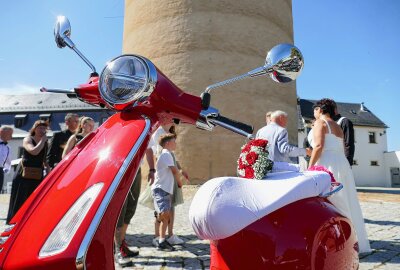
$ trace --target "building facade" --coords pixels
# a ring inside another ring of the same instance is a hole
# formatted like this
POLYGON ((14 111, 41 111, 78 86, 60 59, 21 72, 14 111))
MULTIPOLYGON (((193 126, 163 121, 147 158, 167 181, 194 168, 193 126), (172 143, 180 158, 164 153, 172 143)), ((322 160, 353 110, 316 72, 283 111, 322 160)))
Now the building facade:
MULTIPOLYGON (((396 187, 400 187, 399 171, 400 165, 400 152, 387 152, 387 139, 386 130, 388 127, 366 107, 362 104, 350 103, 344 103, 338 102, 337 104, 339 113, 353 122, 354 127, 355 145, 355 152, 353 165, 352 167, 356 184, 358 186, 396 187)), ((299 113, 300 117, 299 126, 298 142, 300 146, 303 144, 311 127, 311 122, 313 118, 313 109, 312 107, 316 100, 299 99, 299 113)))

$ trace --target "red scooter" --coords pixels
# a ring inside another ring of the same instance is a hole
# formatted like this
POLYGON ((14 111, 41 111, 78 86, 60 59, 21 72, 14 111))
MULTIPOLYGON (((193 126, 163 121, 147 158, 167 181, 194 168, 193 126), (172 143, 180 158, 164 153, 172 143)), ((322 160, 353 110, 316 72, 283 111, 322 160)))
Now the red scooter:
MULTIPOLYGON (((72 49, 88 64, 92 71, 88 82, 71 90, 49 89, 41 88, 42 91, 61 93, 76 97, 85 102, 115 110, 114 114, 94 132, 85 137, 56 167, 43 181, 12 219, 0 238, 0 269, 114 269, 113 244, 114 231, 120 211, 149 142, 151 135, 158 127, 160 120, 179 122, 195 125, 200 129, 211 130, 218 125, 250 138, 253 131, 251 126, 231 120, 220 115, 217 109, 210 107, 210 90, 240 79, 268 74, 277 82, 293 81, 304 65, 302 55, 293 45, 282 44, 275 47, 268 53, 266 64, 245 74, 211 86, 199 97, 185 93, 175 85, 148 59, 137 55, 122 55, 109 62, 99 76, 91 63, 76 47, 70 38, 71 28, 68 19, 62 16, 57 21, 55 28, 55 39, 58 47, 62 48, 67 46, 72 49)), ((281 219, 284 223, 278 228, 257 225, 257 230, 271 230, 270 233, 277 233, 275 242, 265 242, 269 245, 277 244, 282 251, 289 240, 280 243, 279 229, 286 228, 295 230, 290 234, 295 235, 297 229, 310 236, 306 241, 328 241, 333 245, 338 241, 345 246, 342 252, 355 253, 347 247, 355 242, 351 224, 345 238, 329 238, 319 233, 322 229, 319 225, 338 224, 339 231, 344 229, 344 224, 349 224, 347 219, 338 217, 337 213, 323 201, 310 199, 308 203, 315 208, 316 226, 301 225, 304 219, 296 220, 298 227, 286 223, 294 220, 281 219)), ((249 269, 236 260, 231 260, 234 253, 224 252, 230 248, 226 244, 213 242, 212 253, 216 252, 213 246, 218 248, 218 258, 232 269, 249 269)), ((329 256, 332 252, 311 248, 298 253, 307 269, 313 269, 309 259, 321 255, 329 256)), ((239 249, 243 247, 243 238, 232 238, 239 249)), ((274 216, 262 219, 267 226, 274 216)), ((264 254, 252 254, 260 260, 264 260, 264 254)), ((257 245, 262 245, 263 238, 256 239, 257 245)), ((294 206, 283 211, 297 211, 294 206)), ((287 252, 291 253, 291 245, 287 245, 287 252)), ((300 241, 298 237, 292 241, 300 241)))

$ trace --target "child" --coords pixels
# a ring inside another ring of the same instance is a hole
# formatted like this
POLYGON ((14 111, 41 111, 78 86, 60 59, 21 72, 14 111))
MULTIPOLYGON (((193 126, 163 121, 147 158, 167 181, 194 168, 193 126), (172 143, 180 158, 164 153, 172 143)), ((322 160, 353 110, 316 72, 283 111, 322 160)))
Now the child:
POLYGON ((154 199, 154 203, 157 214, 157 219, 160 223, 158 247, 160 249, 167 249, 172 251, 176 249, 165 239, 167 227, 170 219, 172 204, 172 197, 175 181, 176 180, 179 187, 183 186, 180 178, 180 174, 178 169, 175 165, 174 159, 172 153, 176 148, 176 135, 174 134, 168 133, 161 136, 159 142, 162 148, 162 150, 156 164, 156 169, 155 180, 152 186, 152 190, 154 199))

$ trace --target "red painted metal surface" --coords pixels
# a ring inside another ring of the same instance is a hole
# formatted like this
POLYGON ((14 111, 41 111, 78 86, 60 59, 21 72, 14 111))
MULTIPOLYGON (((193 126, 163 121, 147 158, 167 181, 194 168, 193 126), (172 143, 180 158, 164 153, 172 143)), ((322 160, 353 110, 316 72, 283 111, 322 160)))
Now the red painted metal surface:
MULTIPOLYGON (((119 213, 146 149, 151 134, 158 126, 160 122, 169 122, 176 119, 186 123, 195 124, 201 111, 201 98, 183 92, 158 70, 158 81, 153 92, 147 100, 121 112, 114 115, 93 133, 89 135, 69 153, 67 157, 50 173, 13 218, 10 223, 17 223, 11 231, 1 234, 11 236, 0 248, 0 269, 75 269, 77 253, 100 204, 114 179, 145 127, 145 121, 143 115, 147 116, 151 124, 143 143, 124 172, 119 184, 98 226, 90 243, 85 259, 87 269, 114 269, 113 248, 113 235, 119 213), (86 189, 98 182, 103 182, 104 186, 66 250, 59 254, 44 258, 39 258, 39 251, 55 227, 70 208, 86 189)), ((75 88, 78 97, 86 102, 97 105, 105 104, 98 91, 98 76, 93 76, 87 83, 75 88)))
POLYGON ((97 76, 94 76, 90 77, 87 83, 80 85, 74 89, 77 95, 81 100, 86 102, 97 106, 102 105, 100 106, 105 106, 105 102, 102 98, 99 92, 98 87, 98 83, 99 77, 97 76))
MULTIPOLYGON (((43 182, 10 223, 18 223, 10 233, 10 237, 3 247, 0 257, 1 262, 7 257, 2 269, 51 269, 74 269, 77 251, 91 221, 101 201, 133 146, 144 129, 145 121, 141 116, 132 114, 126 115, 116 113, 93 134, 88 136, 75 148, 70 153, 43 182), (38 258, 40 249, 57 224, 72 205, 87 188, 98 182, 103 182, 104 185, 99 195, 67 249, 60 254, 41 259, 38 258)), ((118 188, 118 194, 105 213, 103 221, 109 226, 109 230, 100 236, 100 244, 97 240, 93 243, 94 247, 101 245, 104 251, 98 253, 98 259, 106 259, 113 264, 112 248, 113 246, 112 239, 117 217, 143 154, 146 148, 150 134, 148 132, 142 146, 127 170, 118 188)), ((90 269, 113 269, 114 266, 106 268, 96 267, 90 269)))
POLYGON ((354 229, 348 219, 341 216, 329 202, 320 198, 310 198, 293 203, 274 212, 253 223, 234 235, 224 239, 211 242, 211 262, 210 269, 216 270, 255 269, 273 269, 277 270, 290 269, 335 270, 343 270, 358 269, 358 246, 354 229))

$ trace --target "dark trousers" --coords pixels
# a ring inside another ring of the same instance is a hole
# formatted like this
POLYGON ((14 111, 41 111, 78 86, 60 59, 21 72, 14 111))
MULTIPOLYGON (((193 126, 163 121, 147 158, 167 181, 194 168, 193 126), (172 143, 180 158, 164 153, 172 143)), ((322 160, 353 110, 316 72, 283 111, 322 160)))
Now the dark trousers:
POLYGON ((4 181, 4 175, 3 168, 0 167, 0 193, 2 193, 4 181))
POLYGON ((140 192, 141 184, 141 169, 139 168, 131 187, 121 211, 118 221, 117 226, 118 228, 122 227, 123 224, 129 224, 131 220, 135 213, 140 192))

